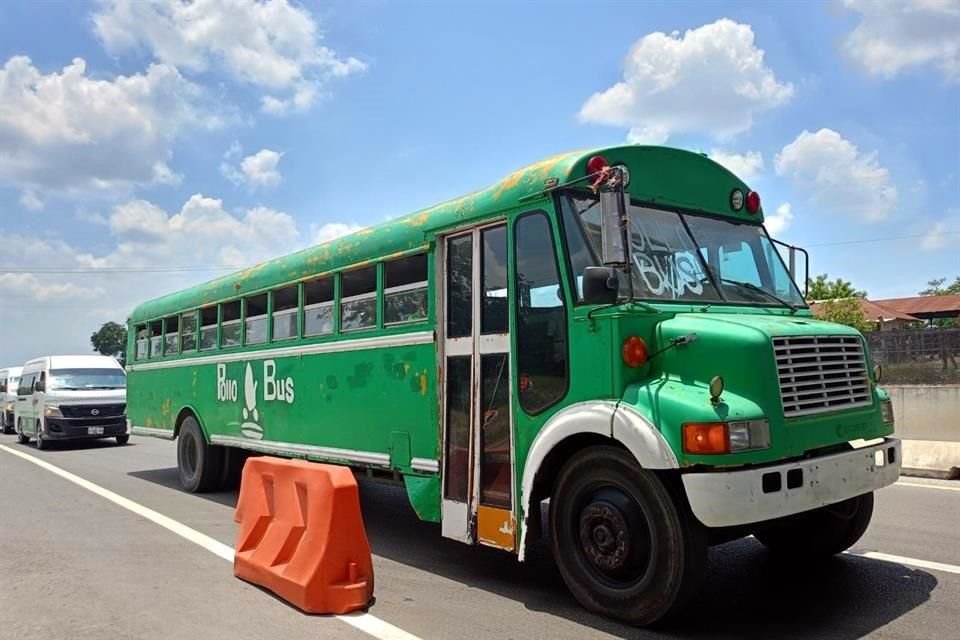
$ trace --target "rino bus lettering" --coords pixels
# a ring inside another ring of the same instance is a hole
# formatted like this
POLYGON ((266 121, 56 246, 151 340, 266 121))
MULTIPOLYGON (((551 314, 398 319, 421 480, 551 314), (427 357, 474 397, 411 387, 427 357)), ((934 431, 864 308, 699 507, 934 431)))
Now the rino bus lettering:
MULTIPOLYGON (((245 436, 256 439, 263 439, 263 429, 259 422, 260 417, 257 406, 259 383, 254 377, 253 368, 249 362, 245 367, 243 390, 243 402, 241 432, 245 436)), ((278 378, 275 360, 265 360, 263 364, 263 402, 285 402, 292 405, 295 398, 294 380, 290 377, 278 378)), ((239 382, 229 377, 226 364, 220 362, 217 366, 217 401, 222 402, 237 402, 239 382)))

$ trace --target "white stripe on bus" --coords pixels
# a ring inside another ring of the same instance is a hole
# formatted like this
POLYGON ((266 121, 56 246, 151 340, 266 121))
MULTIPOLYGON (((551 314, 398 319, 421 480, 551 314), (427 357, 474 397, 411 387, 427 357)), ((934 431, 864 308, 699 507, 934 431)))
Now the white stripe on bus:
MULTIPOLYGON (((0 449, 28 461, 129 511, 144 518, 201 547, 232 564, 234 559, 234 549, 227 545, 171 518, 122 496, 32 455, 21 452, 5 445, 0 445, 0 449)), ((417 637, 368 613, 359 613, 331 616, 379 640, 421 640, 417 637)))
POLYGON ((326 353, 334 353, 372 349, 425 344, 434 342, 434 331, 422 331, 394 335, 342 340, 315 344, 225 353, 196 357, 186 357, 173 360, 150 362, 138 362, 127 366, 127 372, 169 368, 187 367, 236 361, 244 361, 326 353))

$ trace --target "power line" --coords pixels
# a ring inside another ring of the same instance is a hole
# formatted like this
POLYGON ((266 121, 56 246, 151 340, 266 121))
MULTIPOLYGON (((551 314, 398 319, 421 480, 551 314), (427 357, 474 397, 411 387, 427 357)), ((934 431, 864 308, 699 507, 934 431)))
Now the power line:
POLYGON ((955 235, 960 234, 960 230, 956 231, 947 231, 931 234, 922 234, 886 237, 880 238, 854 240, 825 243, 820 243, 807 245, 807 247, 818 247, 857 244, 895 240, 933 237, 937 237, 947 235, 955 235))

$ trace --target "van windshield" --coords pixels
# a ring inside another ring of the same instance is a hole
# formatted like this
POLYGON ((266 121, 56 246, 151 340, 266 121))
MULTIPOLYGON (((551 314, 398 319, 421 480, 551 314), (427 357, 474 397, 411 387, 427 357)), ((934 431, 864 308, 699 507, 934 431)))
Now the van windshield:
POLYGON ((48 389, 71 390, 100 389, 114 389, 125 388, 126 377, 124 372, 118 369, 94 368, 74 368, 69 369, 55 369, 50 371, 48 389))

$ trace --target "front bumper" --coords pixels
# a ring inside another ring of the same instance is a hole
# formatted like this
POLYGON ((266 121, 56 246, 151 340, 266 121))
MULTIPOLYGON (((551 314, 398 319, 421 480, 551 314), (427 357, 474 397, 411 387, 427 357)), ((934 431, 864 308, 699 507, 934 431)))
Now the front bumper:
POLYGON ((44 439, 53 440, 59 440, 114 437, 128 433, 126 416, 117 416, 98 419, 84 418, 80 419, 47 417, 45 420, 44 439), (90 427, 102 427, 103 433, 90 434, 90 427))
POLYGON ((887 437, 882 443, 855 450, 787 464, 730 472, 689 473, 682 477, 685 490, 693 514, 707 527, 721 527, 741 525, 771 520, 811 510, 877 490, 895 482, 900 475, 901 459, 900 440, 887 437))

